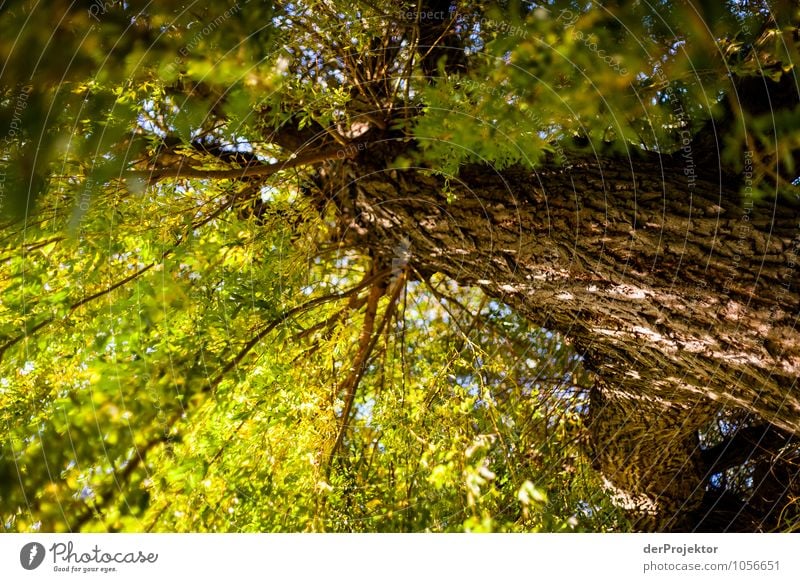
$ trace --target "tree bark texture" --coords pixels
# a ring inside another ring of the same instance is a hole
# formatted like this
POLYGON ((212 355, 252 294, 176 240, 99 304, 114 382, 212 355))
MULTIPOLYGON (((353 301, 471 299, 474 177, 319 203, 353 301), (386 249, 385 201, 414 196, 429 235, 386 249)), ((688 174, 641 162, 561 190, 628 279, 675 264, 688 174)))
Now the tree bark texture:
POLYGON ((640 530, 680 530, 698 527, 686 517, 702 510, 708 476, 714 469, 704 457, 699 435, 713 424, 721 410, 739 409, 789 435, 800 433, 800 397, 796 383, 800 369, 799 294, 800 212, 789 204, 760 201, 739 192, 742 176, 686 171, 686 160, 679 155, 648 154, 581 159, 568 167, 546 166, 536 171, 512 167, 500 172, 486 166, 468 166, 448 182, 423 171, 387 169, 379 152, 366 150, 352 164, 352 181, 323 187, 324 201, 335 204, 346 225, 345 237, 389 262, 397 247, 410 249, 411 264, 423 275, 441 271, 462 284, 477 285, 514 308, 534 323, 561 333, 574 344, 598 379, 590 397, 590 427, 593 461, 618 503, 627 509, 640 530))

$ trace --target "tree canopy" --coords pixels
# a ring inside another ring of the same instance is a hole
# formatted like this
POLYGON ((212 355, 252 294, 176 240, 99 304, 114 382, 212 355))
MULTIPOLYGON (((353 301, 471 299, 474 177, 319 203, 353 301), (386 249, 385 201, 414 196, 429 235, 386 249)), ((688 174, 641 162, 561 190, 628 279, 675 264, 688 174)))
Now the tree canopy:
POLYGON ((52 2, 0 3, 0 293, 0 517, 5 531, 623 531, 641 529, 794 530, 800 527, 798 464, 800 337, 797 332, 800 240, 800 93, 797 76, 800 12, 794 2, 545 2, 397 1, 52 2), (621 435, 637 444, 620 458, 603 449, 621 435))

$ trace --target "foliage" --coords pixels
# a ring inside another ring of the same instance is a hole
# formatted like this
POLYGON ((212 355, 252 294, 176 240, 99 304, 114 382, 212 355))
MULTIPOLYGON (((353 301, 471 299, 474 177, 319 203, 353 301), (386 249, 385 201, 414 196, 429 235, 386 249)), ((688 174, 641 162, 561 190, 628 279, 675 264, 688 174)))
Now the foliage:
MULTIPOLYGON (((724 115, 733 76, 785 79, 797 57, 796 8, 753 3, 571 3, 453 3, 448 13, 470 67, 455 70, 446 56, 425 67, 425 23, 406 17, 419 7, 409 2, 251 2, 229 4, 98 2, 82 7, 66 2, 3 4, 0 40, 0 181, 3 218, 0 323, 0 514, 5 530, 170 531, 598 531, 628 528, 601 488, 584 453, 587 376, 576 353, 559 336, 532 326, 499 301, 442 277, 417 272, 400 248, 388 272, 366 253, 343 244, 334 206, 317 207, 303 194, 316 186, 312 169, 290 160, 320 154, 340 169, 364 126, 419 145, 394 161, 397 167, 415 165, 450 177, 469 161, 536 167, 571 152, 681 149, 683 136, 724 115), (254 179, 244 167, 289 162, 254 179)), ((795 173, 800 109, 760 112, 735 103, 723 157, 742 165, 741 150, 754 150, 756 170, 771 176, 781 192, 793 192, 785 174, 775 174, 774 159, 795 173)))

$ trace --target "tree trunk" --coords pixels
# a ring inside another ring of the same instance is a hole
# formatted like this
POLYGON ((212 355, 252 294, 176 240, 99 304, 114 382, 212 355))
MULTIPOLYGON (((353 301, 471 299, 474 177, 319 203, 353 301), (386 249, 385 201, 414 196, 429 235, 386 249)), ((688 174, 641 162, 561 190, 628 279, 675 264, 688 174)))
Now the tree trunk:
POLYGON ((395 248, 409 249, 412 265, 423 274, 442 272, 463 284, 476 285, 518 310, 534 323, 561 333, 572 341, 598 379, 589 403, 594 462, 618 503, 629 510, 641 530, 690 529, 697 526, 686 518, 701 508, 710 467, 703 461, 698 434, 711 426, 722 409, 743 409, 790 433, 800 432, 800 401, 796 388, 800 362, 800 333, 796 328, 800 302, 797 256, 800 251, 800 213, 786 204, 772 206, 738 193, 741 180, 735 176, 705 176, 687 169, 686 160, 677 155, 641 155, 636 158, 584 159, 567 168, 546 167, 536 172, 515 168, 500 172, 487 167, 465 167, 444 192, 444 180, 418 171, 388 170, 376 151, 365 151, 354 164, 359 174, 343 189, 325 191, 347 222, 346 238, 390 262, 395 248))

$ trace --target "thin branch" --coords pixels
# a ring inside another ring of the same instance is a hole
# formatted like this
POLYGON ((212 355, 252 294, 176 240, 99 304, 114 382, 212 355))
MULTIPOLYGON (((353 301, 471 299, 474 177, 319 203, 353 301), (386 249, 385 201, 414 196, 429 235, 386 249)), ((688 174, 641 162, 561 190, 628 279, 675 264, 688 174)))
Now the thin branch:
POLYGON ((374 285, 370 291, 359 341, 359 346, 348 375, 339 384, 336 393, 345 393, 345 404, 341 415, 339 429, 330 453, 327 468, 327 474, 329 474, 332 462, 343 440, 345 431, 348 424, 358 385, 362 372, 370 353, 370 348, 379 301, 385 291, 384 286, 379 283, 374 285))
POLYGON ((450 297, 446 296, 439 291, 431 284, 429 280, 424 277, 415 269, 415 271, 420 279, 424 282, 425 286, 429 289, 441 307, 452 319, 462 336, 463 342, 458 351, 464 348, 467 344, 472 345, 473 343, 467 335, 475 328, 480 311, 486 303, 483 300, 478 311, 475 315, 458 301, 450 297), (444 301, 449 301, 455 304, 466 313, 472 316, 472 320, 467 330, 462 326, 458 319, 450 310, 444 301))
MULTIPOLYGON (((148 452, 156 446, 160 444, 168 443, 173 441, 173 437, 163 434, 150 440, 143 447, 135 447, 136 455, 129 460, 123 469, 113 471, 114 480, 113 484, 118 491, 122 492, 122 485, 127 485, 130 478, 138 467, 144 462, 148 452)), ((79 531, 92 517, 102 518, 102 511, 108 507, 114 498, 112 495, 114 491, 114 486, 100 496, 103 502, 99 507, 95 506, 91 507, 77 518, 77 519, 68 525, 71 531, 79 531)), ((174 415, 167 425, 172 426, 180 417, 180 415, 174 415)))
POLYGON ((339 321, 345 317, 350 312, 360 309, 367 301, 368 297, 358 298, 354 297, 355 301, 351 301, 346 309, 338 311, 328 318, 322 321, 317 323, 293 336, 292 341, 298 341, 304 339, 322 329, 329 330, 339 321))
MULTIPOLYGON (((187 240, 187 237, 183 237, 170 248, 162 252, 159 261, 155 261, 139 269, 130 275, 105 288, 77 301, 70 306, 64 318, 68 317, 81 307, 93 301, 106 295, 132 281, 162 262, 174 252, 183 240, 187 240)), ((0 359, 1 361, 6 351, 14 345, 55 321, 55 315, 46 318, 28 330, 8 341, 0 347, 0 359)), ((198 222, 192 223, 191 230, 202 227, 216 218, 230 206, 227 202, 198 222)))
MULTIPOLYGON (((138 270, 127 277, 108 287, 76 302, 69 309, 67 317, 70 315, 80 307, 92 301, 109 293, 140 276, 155 266, 154 262, 138 270)), ((9 340, 0 347, 0 361, 8 349, 27 337, 29 337, 42 328, 57 320, 55 316, 50 316, 23 333, 9 340)))
POLYGON ((272 331, 287 320, 312 308, 322 304, 343 299, 353 295, 381 278, 386 277, 390 271, 388 269, 366 277, 358 284, 344 292, 331 294, 319 297, 288 310, 269 323, 250 339, 231 361, 226 364, 204 391, 211 391, 217 386, 228 372, 238 365, 257 344, 272 331))
POLYGON ((353 364, 348 375, 339 385, 337 393, 345 392, 345 406, 341 416, 339 430, 328 460, 326 475, 329 476, 333 460, 342 444, 349 423, 358 386, 365 371, 367 362, 388 321, 392 319, 400 294, 404 288, 407 273, 403 272, 393 284, 390 291, 389 303, 380 324, 376 328, 374 324, 379 300, 388 291, 381 284, 377 284, 372 288, 367 304, 364 323, 359 340, 359 347, 353 364))

